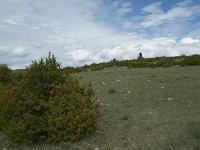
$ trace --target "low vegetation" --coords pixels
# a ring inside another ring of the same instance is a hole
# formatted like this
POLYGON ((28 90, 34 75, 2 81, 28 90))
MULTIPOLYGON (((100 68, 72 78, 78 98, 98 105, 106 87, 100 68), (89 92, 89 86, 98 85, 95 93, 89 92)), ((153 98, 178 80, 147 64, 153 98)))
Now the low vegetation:
POLYGON ((193 150, 199 150, 200 148, 200 82, 199 73, 200 75, 199 54, 192 56, 168 57, 146 59, 142 58, 136 60, 124 61, 118 61, 115 59, 110 62, 101 64, 94 64, 78 68, 68 67, 60 70, 58 66, 56 71, 49 72, 41 75, 40 69, 36 69, 31 70, 33 64, 41 64, 40 61, 46 64, 46 60, 42 60, 35 62, 24 71, 15 72, 15 73, 9 71, 9 84, 1 84, 0 89, 1 94, 0 101, 0 121, 1 126, 0 139, 0 148, 20 150, 32 149, 35 150, 63 149, 92 150, 96 149, 111 150, 131 150, 135 149, 144 150, 182 150, 186 149, 193 150), (17 135, 19 141, 26 141, 35 135, 44 135, 32 140, 33 144, 24 144, 17 145, 11 141, 16 141, 16 137, 9 133, 8 130, 17 135), (27 83, 35 83, 35 76, 42 76, 44 83, 44 87, 39 84, 33 84, 30 88, 27 83), (25 113, 25 110, 30 110, 31 117, 25 113), (38 93, 36 89, 41 89, 46 92, 38 93), (68 109, 75 110, 70 113, 65 113, 68 109), (93 131, 94 135, 83 137, 93 131), (87 123, 87 130, 81 130, 87 123), (95 98, 92 98, 94 92, 91 87, 95 90, 95 98), (47 93, 50 93, 50 97, 46 99, 47 93), (109 91, 116 91, 110 95, 109 91), (48 144, 52 143, 60 143, 56 145, 48 144), (47 115, 49 119, 43 120, 47 115), (50 83, 46 81, 55 81, 56 82, 50 83), (79 140, 73 143, 69 141, 79 140), (35 72, 29 77, 32 71, 35 72), (21 118, 18 122, 16 118, 21 118), (76 118, 86 118, 84 120, 76 118), (66 137, 62 141, 61 137, 66 137), (40 111, 45 109, 49 111, 40 111), (62 72, 61 76, 58 72, 62 72), (38 123, 38 128, 35 127, 38 123), (20 137, 26 137, 25 139, 20 137), (45 144, 40 142, 46 142, 45 144), (11 117, 8 119, 4 118, 11 117))
POLYGON ((128 60, 123 60, 119 61, 114 58, 114 59, 108 62, 104 62, 96 64, 94 63, 90 65, 86 65, 82 67, 72 68, 74 67, 67 67, 63 69, 66 70, 69 72, 73 73, 77 73, 85 71, 97 71, 105 69, 103 68, 115 67, 113 66, 120 67, 127 67, 131 69, 132 68, 150 68, 163 67, 182 66, 189 66, 200 65, 200 55, 184 56, 186 55, 174 57, 165 57, 147 58, 143 58, 142 53, 139 53, 138 59, 128 60))
POLYGON ((11 81, 11 69, 9 68, 8 67, 6 64, 1 64, 0 67, 0 84, 5 85, 10 83, 11 81))
POLYGON ((113 94, 116 93, 116 89, 112 87, 113 88, 109 88, 108 92, 109 94, 113 94))
POLYGON ((0 68, 0 85, 1 89, 0 106, 0 129, 8 136, 11 141, 19 143, 40 143, 44 142, 49 143, 58 143, 62 141, 75 141, 88 134, 92 133, 95 128, 97 119, 97 113, 94 105, 92 101, 94 94, 90 85, 89 87, 81 85, 78 80, 68 75, 62 73, 62 70, 54 55, 49 54, 48 58, 37 61, 33 61, 23 74, 14 74, 12 78, 11 71, 7 66, 3 65, 0 68))

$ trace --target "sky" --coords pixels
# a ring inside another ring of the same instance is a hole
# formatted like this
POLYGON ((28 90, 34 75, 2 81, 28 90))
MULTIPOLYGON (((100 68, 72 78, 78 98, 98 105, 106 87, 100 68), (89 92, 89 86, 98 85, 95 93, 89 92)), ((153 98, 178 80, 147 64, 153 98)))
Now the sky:
POLYGON ((42 57, 47 57, 49 52, 53 53, 59 62, 62 62, 62 66, 81 66, 87 64, 109 61, 114 58, 118 60, 127 60, 137 58, 140 51, 145 58, 154 57, 187 55, 200 54, 200 0, 0 0, 0 64, 6 64, 13 69, 18 69, 27 67, 34 60, 38 60, 42 57))

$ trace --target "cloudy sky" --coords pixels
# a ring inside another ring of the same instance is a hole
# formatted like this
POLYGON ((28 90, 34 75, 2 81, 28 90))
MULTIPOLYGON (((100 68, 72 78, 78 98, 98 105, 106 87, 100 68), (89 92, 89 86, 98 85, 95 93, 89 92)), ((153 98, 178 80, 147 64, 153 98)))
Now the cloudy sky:
POLYGON ((108 61, 114 58, 119 60, 126 59, 132 59, 137 58, 139 52, 142 52, 144 57, 169 56, 200 54, 200 0, 0 0, 0 64, 4 63, 8 64, 10 68, 23 68, 30 64, 32 60, 47 56, 49 51, 55 54, 58 60, 64 66, 78 66, 95 62, 99 62, 108 61))

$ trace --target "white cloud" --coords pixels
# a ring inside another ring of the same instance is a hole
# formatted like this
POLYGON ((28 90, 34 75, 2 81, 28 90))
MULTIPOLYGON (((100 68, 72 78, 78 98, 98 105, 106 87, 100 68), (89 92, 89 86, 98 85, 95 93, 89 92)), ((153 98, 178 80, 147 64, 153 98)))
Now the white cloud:
POLYGON ((112 4, 111 2, 111 7, 114 8, 118 8, 120 6, 121 0, 115 0, 112 4))
POLYGON ((93 62, 100 62, 112 60, 114 58, 119 59, 117 60, 130 59, 134 59, 138 57, 139 52, 142 52, 144 57, 148 57, 169 56, 176 56, 184 54, 189 55, 191 55, 195 53, 200 53, 200 52, 199 48, 200 44, 199 42, 198 45, 190 44, 192 45, 186 45, 181 43, 177 43, 175 39, 175 38, 170 37, 148 38, 143 38, 131 35, 126 34, 122 35, 116 35, 116 37, 115 38, 111 36, 106 39, 102 40, 100 49, 96 48, 88 47, 84 49, 78 50, 73 51, 75 52, 69 52, 72 54, 66 53, 69 55, 66 55, 71 62, 71 65, 80 65, 89 64, 93 62), (190 51, 187 50, 190 49, 190 51))
POLYGON ((6 28, 6 26, 5 25, 1 25, 0 23, 0 28, 6 28))
POLYGON ((163 24, 165 24, 169 22, 176 22, 184 20, 190 19, 191 16, 200 15, 200 5, 198 5, 192 6, 188 4, 189 2, 186 3, 185 1, 178 3, 176 6, 168 10, 167 12, 163 12, 160 8, 160 4, 158 3, 154 3, 147 6, 143 8, 142 9, 143 12, 147 12, 150 13, 149 15, 145 16, 145 17, 141 24, 141 27, 148 28, 148 27, 157 26, 163 24), (152 9, 155 8, 155 11, 152 9))
POLYGON ((132 29, 133 27, 133 23, 129 21, 128 21, 124 23, 123 24, 123 28, 126 29, 132 29))
POLYGON ((187 37, 180 40, 181 45, 182 44, 190 44, 188 45, 192 44, 199 43, 200 41, 199 39, 194 39, 190 37, 187 37))
POLYGON ((21 17, 22 16, 14 16, 6 18, 5 17, 4 15, 4 19, 3 17, 2 22, 7 24, 14 25, 20 24, 23 20, 21 17))
POLYGON ((13 25, 16 25, 17 23, 18 22, 13 19, 3 19, 3 22, 13 25))
POLYGON ((12 51, 11 55, 18 57, 26 57, 24 56, 28 55, 27 49, 24 47, 15 47, 12 51))
POLYGON ((151 4, 142 8, 142 11, 146 13, 162 13, 163 12, 161 8, 161 4, 163 3, 160 2, 154 2, 156 3, 151 3, 151 4))
POLYGON ((189 36, 194 37, 200 39, 200 21, 197 25, 198 27, 196 29, 189 32, 189 36))
POLYGON ((117 16, 118 15, 121 17, 133 11, 132 3, 128 1, 124 1, 126 2, 122 2, 120 7, 117 12, 117 16))
POLYGON ((28 59, 26 59, 29 55, 27 50, 23 47, 18 47, 6 46, 0 45, 0 64, 5 64, 9 65, 13 69, 25 68, 25 66, 26 66, 31 62, 26 60, 28 59))
POLYGON ((78 50, 72 51, 66 53, 67 57, 69 55, 71 59, 75 61, 86 62, 90 59, 91 59, 92 55, 92 53, 91 52, 86 50, 80 50, 82 49, 78 50))
POLYGON ((0 57, 2 57, 8 54, 9 54, 8 48, 5 46, 0 45, 0 57))
POLYGON ((128 8, 132 7, 132 3, 130 1, 126 1, 122 3, 121 6, 123 8, 128 8))

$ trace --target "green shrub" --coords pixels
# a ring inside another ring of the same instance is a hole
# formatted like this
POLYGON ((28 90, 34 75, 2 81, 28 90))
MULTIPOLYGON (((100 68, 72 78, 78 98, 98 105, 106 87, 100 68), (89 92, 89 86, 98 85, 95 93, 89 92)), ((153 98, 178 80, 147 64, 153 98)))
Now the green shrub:
POLYGON ((68 75, 64 77, 59 63, 58 63, 53 55, 49 54, 48 58, 37 61, 33 61, 31 65, 26 70, 22 78, 18 81, 16 81, 12 88, 8 92, 4 92, 3 100, 0 101, 0 127, 12 141, 20 143, 21 142, 40 142, 57 143, 61 141, 74 141, 79 140, 82 136, 90 134, 95 129, 98 114, 92 102, 93 93, 91 87, 82 86, 77 79, 73 78, 68 75))
POLYGON ((112 87, 113 88, 110 88, 108 92, 109 94, 113 94, 116 93, 116 89, 112 87))
POLYGON ((121 117, 122 120, 129 120, 129 116, 127 115, 123 115, 125 116, 121 117))
POLYGON ((184 64, 189 65, 200 65, 200 56, 198 55, 191 55, 193 56, 189 56, 187 57, 183 60, 184 64))

